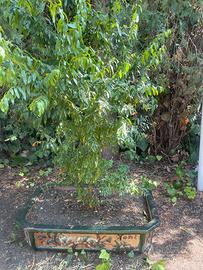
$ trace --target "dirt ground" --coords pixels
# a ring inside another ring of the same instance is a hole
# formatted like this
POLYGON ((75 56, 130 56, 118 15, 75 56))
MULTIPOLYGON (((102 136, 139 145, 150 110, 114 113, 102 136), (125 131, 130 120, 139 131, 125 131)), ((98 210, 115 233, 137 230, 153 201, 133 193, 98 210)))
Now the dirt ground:
MULTIPOLYGON (((95 252, 84 253, 76 252, 72 254, 48 252, 36 252, 31 249, 24 240, 23 234, 21 230, 15 231, 14 226, 17 213, 22 206, 29 198, 36 186, 48 181, 55 181, 57 173, 51 173, 47 177, 39 175, 39 168, 30 169, 29 172, 22 173, 22 168, 7 168, 0 169, 0 270, 78 270, 80 269, 93 270, 99 262, 99 253, 95 252)), ((162 185, 154 192, 154 197, 156 201, 161 221, 161 225, 154 233, 150 247, 147 254, 130 256, 126 253, 118 254, 111 254, 112 270, 139 270, 150 269, 146 259, 147 257, 152 261, 156 261, 162 259, 166 261, 166 270, 203 270, 203 194, 199 193, 194 201, 190 201, 183 199, 178 199, 177 205, 172 205, 163 190, 162 185)), ((136 180, 143 175, 156 179, 160 179, 162 182, 173 176, 175 166, 171 166, 160 163, 156 164, 141 165, 131 164, 130 168, 136 180)))

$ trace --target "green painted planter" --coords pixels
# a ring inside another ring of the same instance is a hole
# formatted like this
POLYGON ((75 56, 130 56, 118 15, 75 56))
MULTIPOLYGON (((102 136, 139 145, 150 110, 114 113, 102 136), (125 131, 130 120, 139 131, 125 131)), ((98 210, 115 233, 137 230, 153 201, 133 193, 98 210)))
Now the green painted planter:
POLYGON ((53 250, 62 251, 71 248, 78 250, 99 250, 103 249, 116 251, 123 250, 132 250, 143 252, 145 249, 146 244, 153 230, 160 225, 157 209, 151 192, 147 192, 145 196, 149 222, 142 226, 114 226, 110 227, 104 226, 84 226, 66 227, 61 225, 33 224, 26 221, 26 215, 34 203, 36 198, 44 191, 39 187, 34 193, 31 199, 20 212, 17 218, 17 222, 24 230, 26 240, 30 246, 37 250, 53 250))

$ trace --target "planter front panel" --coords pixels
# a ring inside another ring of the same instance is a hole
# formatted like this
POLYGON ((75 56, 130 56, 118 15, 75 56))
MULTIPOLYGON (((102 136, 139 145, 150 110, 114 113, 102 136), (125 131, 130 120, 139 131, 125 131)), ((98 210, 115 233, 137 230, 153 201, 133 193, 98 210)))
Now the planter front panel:
POLYGON ((138 248, 140 241, 140 234, 103 234, 97 233, 99 234, 93 233, 71 233, 39 232, 35 232, 33 233, 35 244, 36 249, 53 249, 62 250, 70 248, 81 250, 81 249, 90 250, 99 250, 103 248, 107 250, 128 249, 134 249, 138 248))

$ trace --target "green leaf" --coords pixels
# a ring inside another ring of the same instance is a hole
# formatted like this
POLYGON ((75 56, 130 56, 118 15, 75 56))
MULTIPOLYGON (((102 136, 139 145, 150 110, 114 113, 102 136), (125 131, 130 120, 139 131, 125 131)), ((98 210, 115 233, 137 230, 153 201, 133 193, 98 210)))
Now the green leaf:
POLYGON ((102 263, 96 266, 96 270, 110 270, 111 268, 111 263, 107 262, 103 262, 105 263, 102 263))
POLYGON ((17 137, 14 135, 13 135, 9 136, 9 137, 4 140, 6 141, 13 141, 17 140, 17 137))
POLYGON ((14 90, 15 94, 18 99, 20 98, 19 92, 17 88, 12 89, 14 90))
POLYGON ((70 23, 66 25, 68 26, 68 27, 73 29, 77 29, 77 27, 76 23, 70 23))
POLYGON ((176 169, 176 175, 181 179, 183 179, 184 175, 184 169, 180 166, 179 165, 176 169))
POLYGON ((156 158, 159 162, 163 157, 159 155, 156 155, 156 158))
POLYGON ((38 97, 32 101, 33 102, 29 105, 29 109, 35 113, 40 117, 43 115, 48 106, 49 102, 47 97, 43 96, 40 96, 38 97))
POLYGON ((26 6, 30 14, 33 15, 33 7, 30 1, 27 0, 25 3, 26 6))
POLYGON ((1 99, 0 104, 0 108, 3 113, 7 113, 9 108, 9 106, 8 99, 6 95, 3 95, 5 96, 1 99))
POLYGON ((149 144, 146 138, 142 136, 142 137, 139 138, 137 142, 137 147, 141 149, 143 152, 146 151, 147 147, 148 149, 149 144))
POLYGON ((49 6, 49 10, 51 14, 53 23, 55 24, 56 15, 57 9, 57 4, 53 4, 52 1, 49 1, 50 5, 49 6))
POLYGON ((51 71, 46 77, 46 81, 48 86, 56 86, 57 83, 59 79, 60 74, 60 70, 59 69, 55 69, 51 71))
POLYGON ((122 71, 120 70, 118 74, 119 74, 119 78, 122 79, 123 75, 122 71))
POLYGON ((126 74, 129 70, 131 66, 130 63, 126 63, 125 68, 125 69, 126 74))
POLYGON ((122 36, 122 34, 119 24, 119 22, 117 20, 116 24, 119 36, 122 36))
POLYGON ((99 256, 100 259, 103 259, 108 261, 110 258, 110 254, 104 249, 102 249, 99 256))
POLYGON ((177 193, 176 189, 170 186, 168 186, 167 190, 168 194, 172 197, 174 197, 177 193))
POLYGON ((21 76, 25 85, 27 84, 27 76, 25 71, 23 69, 21 72, 21 76))
POLYGON ((33 183, 32 181, 29 185, 31 186, 29 187, 34 187, 35 185, 34 181, 33 183))
POLYGON ((129 259, 130 258, 134 258, 135 256, 135 255, 134 251, 130 251, 128 254, 129 259))
POLYGON ((177 197, 172 197, 171 200, 173 204, 174 202, 174 205, 177 201, 177 197))
POLYGON ((159 261, 153 264, 152 266, 152 270, 166 270, 165 265, 165 261, 163 260, 159 260, 159 261))
MULTIPOLYGON (((19 88, 15 88, 17 89, 13 91, 15 91, 15 94, 17 90, 22 96, 25 101, 27 97, 26 98, 26 93, 25 88, 17 87, 19 88)), ((18 95, 16 95, 16 96, 17 96, 18 95)))
POLYGON ((5 58, 5 52, 4 48, 0 46, 0 66, 5 58))
POLYGON ((63 28, 63 22, 62 18, 60 18, 57 23, 57 31, 58 33, 62 32, 63 28))

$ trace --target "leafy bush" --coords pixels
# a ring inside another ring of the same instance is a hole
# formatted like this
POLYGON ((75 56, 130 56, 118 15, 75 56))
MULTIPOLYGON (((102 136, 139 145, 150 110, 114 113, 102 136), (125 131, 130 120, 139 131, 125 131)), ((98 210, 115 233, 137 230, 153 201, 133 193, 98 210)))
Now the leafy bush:
POLYGON ((53 141, 53 127, 47 124, 46 125, 42 125, 37 118, 33 117, 29 110, 25 111, 25 104, 19 100, 6 115, 0 111, 0 148, 1 158, 3 163, 7 163, 9 162, 13 165, 18 165, 22 163, 29 163, 31 164, 37 162, 41 158, 50 158, 52 153, 52 149, 51 138, 53 141))
MULTIPOLYGON (((110 3, 107 10, 93 8, 86 0, 76 0, 72 13, 68 14, 66 1, 41 1, 37 0, 23 1, 14 1, 2 0, 0 6, 1 17, 0 50, 0 85, 4 92, 0 105, 1 110, 5 113, 9 111, 9 106, 19 100, 24 99, 24 111, 28 108, 32 115, 42 124, 37 126, 39 131, 43 124, 50 123, 54 128, 53 137, 51 141, 56 155, 56 163, 64 171, 68 183, 76 186, 79 198, 92 205, 93 188, 98 185, 103 181, 108 185, 107 177, 110 173, 110 162, 103 158, 102 151, 105 147, 112 147, 125 140, 128 128, 131 124, 130 118, 140 110, 149 111, 156 108, 156 96, 164 90, 153 79, 151 75, 153 70, 157 70, 164 57, 166 49, 164 44, 171 31, 160 32, 146 47, 140 48, 139 43, 138 26, 140 11, 139 2, 132 4, 117 0, 110 3)), ((112 190, 118 189, 117 183, 110 177, 112 190)))
POLYGON ((152 2, 145 0, 143 7, 143 14, 140 31, 143 41, 149 42, 153 36, 167 28, 173 29, 172 40, 167 44, 168 54, 167 61, 161 66, 162 71, 161 75, 155 72, 154 75, 166 90, 163 94, 159 96, 159 105, 154 116, 150 119, 149 124, 151 128, 149 139, 151 152, 156 154, 160 153, 164 153, 170 156, 173 161, 173 156, 179 152, 179 157, 175 158, 176 161, 187 156, 183 150, 186 150, 189 154, 193 155, 193 161, 195 156, 194 150, 195 146, 189 148, 185 142, 189 142, 193 141, 197 144, 198 133, 194 134, 194 124, 198 123, 197 119, 199 112, 199 105, 201 101, 202 88, 203 84, 201 68, 203 56, 202 46, 203 24, 203 10, 202 1, 197 0, 193 1, 172 1, 166 0, 162 1, 158 0, 152 2))
POLYGON ((149 155, 158 155, 168 156, 171 160, 176 162, 182 159, 187 159, 191 162, 197 162, 198 153, 200 106, 202 91, 202 72, 203 46, 202 42, 203 10, 202 1, 197 0, 193 1, 177 1, 161 0, 152 1, 144 0, 142 6, 143 11, 140 22, 139 41, 139 45, 141 49, 147 46, 155 36, 169 28, 173 30, 172 38, 166 44, 168 54, 158 69, 149 71, 155 82, 162 86, 165 90, 158 98, 158 107, 155 112, 151 111, 147 113, 141 110, 142 117, 138 117, 132 118, 133 125, 128 134, 128 138, 122 146, 122 150, 127 150, 128 158, 137 160, 141 158, 147 159, 149 155))
POLYGON ((191 200, 195 199, 196 195, 195 181, 196 177, 197 177, 195 172, 194 171, 185 169, 183 165, 185 164, 183 163, 179 165, 178 165, 176 169, 176 178, 170 183, 164 183, 164 186, 172 202, 172 203, 176 203, 179 196, 184 196, 188 199, 191 200))

